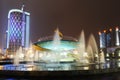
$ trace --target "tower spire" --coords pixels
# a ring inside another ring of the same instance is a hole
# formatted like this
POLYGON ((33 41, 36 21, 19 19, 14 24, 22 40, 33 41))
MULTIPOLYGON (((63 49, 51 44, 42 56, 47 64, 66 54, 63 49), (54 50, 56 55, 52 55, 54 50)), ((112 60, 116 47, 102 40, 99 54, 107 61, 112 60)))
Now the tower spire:
POLYGON ((24 5, 25 7, 24 3, 21 8, 22 12, 24 9, 24 5))

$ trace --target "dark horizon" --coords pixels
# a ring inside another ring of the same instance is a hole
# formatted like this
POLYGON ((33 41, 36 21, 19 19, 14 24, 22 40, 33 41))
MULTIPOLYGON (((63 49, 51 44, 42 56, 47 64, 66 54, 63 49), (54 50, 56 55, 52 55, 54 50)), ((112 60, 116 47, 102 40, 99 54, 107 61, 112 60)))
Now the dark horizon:
POLYGON ((91 33, 94 34, 98 43, 98 32, 105 29, 114 28, 117 26, 120 26, 120 4, 119 6, 120 1, 119 0, 117 1, 98 0, 94 1, 95 0, 0 0, 0 41, 0 45, 3 45, 3 33, 7 28, 7 18, 9 10, 14 9, 20 9, 22 6, 22 4, 25 4, 25 11, 30 12, 30 28, 31 34, 30 32, 31 37, 30 37, 32 42, 36 42, 40 37, 43 37, 53 35, 55 29, 58 27, 63 34, 64 35, 71 36, 77 38, 78 38, 82 29, 85 31, 86 39, 88 39, 88 38, 91 33))

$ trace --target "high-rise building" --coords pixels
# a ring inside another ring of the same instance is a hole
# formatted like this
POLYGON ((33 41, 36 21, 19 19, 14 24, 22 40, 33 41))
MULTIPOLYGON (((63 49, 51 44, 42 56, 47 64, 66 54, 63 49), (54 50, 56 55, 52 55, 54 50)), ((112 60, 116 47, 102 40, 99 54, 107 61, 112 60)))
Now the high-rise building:
POLYGON ((100 44, 100 48, 106 48, 111 47, 120 46, 120 44, 119 46, 120 42, 119 35, 120 37, 119 29, 117 28, 115 29, 104 30, 103 32, 99 32, 100 44))
POLYGON ((9 11, 8 16, 8 22, 7 37, 7 45, 6 46, 10 54, 14 52, 16 52, 16 50, 20 47, 25 47, 23 48, 29 47, 29 33, 30 25, 29 27, 30 23, 29 24, 30 20, 30 13, 24 11, 22 7, 21 11, 20 9, 13 9, 9 11))
POLYGON ((120 59, 120 31, 119 27, 117 27, 113 29, 110 28, 109 30, 105 30, 101 32, 99 32, 100 47, 100 49, 102 49, 104 51, 105 55, 106 58, 109 59, 120 59))

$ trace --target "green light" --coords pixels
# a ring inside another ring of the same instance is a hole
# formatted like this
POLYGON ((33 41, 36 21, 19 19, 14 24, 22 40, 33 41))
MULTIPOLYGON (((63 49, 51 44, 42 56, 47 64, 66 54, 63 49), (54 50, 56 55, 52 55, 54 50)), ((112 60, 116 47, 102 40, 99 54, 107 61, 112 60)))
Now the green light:
POLYGON ((43 48, 53 50, 68 50, 75 49, 77 46, 77 42, 74 41, 62 40, 60 44, 60 45, 55 47, 54 45, 53 47, 53 42, 51 41, 47 41, 39 42, 38 45, 43 48))

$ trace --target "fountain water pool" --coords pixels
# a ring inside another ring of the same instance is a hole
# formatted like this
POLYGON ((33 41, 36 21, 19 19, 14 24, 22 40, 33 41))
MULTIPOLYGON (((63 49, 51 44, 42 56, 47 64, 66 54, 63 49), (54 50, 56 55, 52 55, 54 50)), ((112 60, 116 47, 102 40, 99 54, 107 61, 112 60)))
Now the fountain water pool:
MULTIPOLYGON (((117 70, 118 71, 120 71, 119 68, 120 67, 119 65, 120 63, 117 63, 117 65, 114 69, 113 66, 110 65, 114 63, 115 62, 111 63, 105 62, 104 55, 104 54, 101 50, 101 53, 98 53, 98 50, 97 45, 95 39, 93 35, 90 35, 90 37, 87 44, 86 45, 84 31, 82 31, 79 39, 78 40, 74 39, 65 39, 64 36, 61 36, 60 38, 59 31, 60 30, 57 30, 54 35, 53 40, 51 39, 47 39, 41 40, 33 44, 30 48, 26 49, 24 49, 20 48, 16 53, 14 60, 14 65, 12 64, 8 64, 0 67, 1 70, 6 70, 12 73, 15 69, 14 75, 24 76, 51 76, 60 75, 58 76, 64 75, 63 72, 64 71, 66 75, 72 76, 75 75, 90 74, 95 74, 113 72, 117 70), (55 72, 55 74, 51 74, 51 71, 55 72), (112 71, 107 69, 110 69, 112 66, 112 71), (71 74, 71 72, 74 73, 76 74, 71 74), (75 72, 78 71, 78 73, 75 72), (46 75, 41 75, 44 74, 46 75), (46 73, 47 71, 47 75, 46 73), (32 75, 31 74, 32 72, 32 75)), ((6 73, 2 72, 4 73, 2 74, 8 74, 6 73)))
POLYGON ((55 33, 52 39, 46 38, 48 39, 41 40, 35 43, 34 42, 34 46, 36 46, 40 48, 41 49, 43 50, 37 50, 37 53, 36 50, 33 52, 34 58, 35 61, 40 62, 50 63, 51 62, 78 62, 80 64, 86 64, 97 63, 95 62, 99 63, 100 62, 99 60, 104 59, 104 55, 103 57, 99 57, 102 59, 99 59, 98 50, 97 45, 95 39, 93 35, 91 35, 88 42, 87 46, 86 48, 85 38, 84 31, 82 31, 79 39, 78 40, 76 39, 70 38, 70 39, 63 37, 65 36, 60 36, 60 34, 59 29, 56 29, 55 33))
MULTIPOLYGON (((41 49, 39 50, 35 49, 37 48, 32 49, 32 47, 26 51, 23 51, 25 52, 24 55, 25 55, 23 59, 23 60, 32 61, 33 64, 34 61, 39 62, 51 63, 68 62, 78 62, 76 63, 82 65, 84 64, 99 63, 99 62, 104 63, 104 56, 98 57, 99 56, 98 54, 98 50, 97 45, 95 39, 93 35, 90 36, 87 46, 87 49, 86 47, 84 31, 81 31, 80 37, 81 38, 77 40, 75 39, 66 39, 62 37, 64 36, 60 36, 60 33, 58 29, 55 32, 54 37, 53 35, 53 40, 47 39, 46 40, 44 39, 43 41, 41 40, 35 43, 34 42, 34 46, 38 46, 36 47, 41 49)), ((18 60, 20 59, 16 60, 18 57, 13 59, 15 60, 14 62, 18 64, 19 63, 15 61, 20 61, 18 60)), ((18 52, 17 52, 16 54, 21 55, 19 54, 23 52, 18 52)), ((20 51, 22 50, 17 50, 20 51)))

